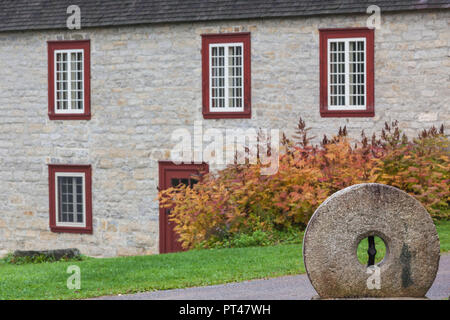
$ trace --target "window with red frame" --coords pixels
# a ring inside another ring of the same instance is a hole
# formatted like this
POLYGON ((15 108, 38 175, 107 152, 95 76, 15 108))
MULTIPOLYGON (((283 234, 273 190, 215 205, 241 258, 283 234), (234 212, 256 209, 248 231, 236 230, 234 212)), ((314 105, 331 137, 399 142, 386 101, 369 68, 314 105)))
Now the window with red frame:
POLYGON ((90 111, 90 40, 82 40, 80 41, 49 41, 48 44, 48 98, 49 102, 48 111, 50 119, 55 120, 89 120, 91 116, 90 111))
POLYGON ((92 233, 92 200, 91 177, 91 165, 49 165, 49 177, 50 227, 51 231, 56 232, 83 233, 92 233))
POLYGON ((203 115, 205 119, 234 118, 251 118, 251 62, 250 39, 250 33, 233 33, 229 34, 208 34, 202 35, 202 65, 203 87, 203 115))
POLYGON ((320 112, 322 117, 369 117, 374 116, 374 30, 366 28, 355 28, 351 29, 320 29, 320 112))

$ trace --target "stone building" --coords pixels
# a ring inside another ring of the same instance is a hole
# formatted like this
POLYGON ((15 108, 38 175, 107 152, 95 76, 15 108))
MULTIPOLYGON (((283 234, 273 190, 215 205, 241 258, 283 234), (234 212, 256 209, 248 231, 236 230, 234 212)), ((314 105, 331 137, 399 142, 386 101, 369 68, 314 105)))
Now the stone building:
MULTIPOLYGON (((363 128, 367 134, 380 130, 385 121, 398 120, 402 129, 409 135, 415 135, 419 129, 433 125, 450 125, 449 0, 415 1, 290 1, 280 0, 242 1, 228 0, 112 1, 1 0, 0 5, 0 254, 17 249, 79 248, 82 253, 93 256, 109 256, 151 254, 180 250, 165 210, 158 209, 157 188, 179 183, 193 183, 189 173, 208 168, 208 164, 185 164, 177 166, 170 162, 171 150, 178 144, 173 132, 194 132, 194 126, 224 132, 228 129, 268 128, 292 134, 299 115, 305 119, 313 135, 334 134, 340 126, 346 125, 350 133, 358 136, 363 128), (367 13, 367 8, 374 4, 381 8, 379 21, 376 8, 367 13), (78 12, 81 18, 81 28, 77 30, 78 12)), ((215 170, 220 164, 209 164, 209 170, 215 170)))

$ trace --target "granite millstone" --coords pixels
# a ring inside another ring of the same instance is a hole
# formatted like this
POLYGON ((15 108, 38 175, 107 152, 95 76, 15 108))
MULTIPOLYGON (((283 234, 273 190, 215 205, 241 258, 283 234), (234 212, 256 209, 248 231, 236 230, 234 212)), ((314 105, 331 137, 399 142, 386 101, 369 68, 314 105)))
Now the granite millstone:
POLYGON ((435 279, 439 264, 440 245, 435 225, 425 208, 413 197, 394 187, 371 183, 351 186, 332 195, 316 210, 307 227, 304 238, 303 247, 304 262, 309 279, 321 298, 382 297, 424 297, 435 279), (378 236, 384 240, 386 247, 386 254, 383 260, 376 265, 380 268, 380 289, 368 289, 367 280, 371 275, 366 273, 368 267, 359 263, 357 256, 357 249, 359 242, 369 236, 378 236))

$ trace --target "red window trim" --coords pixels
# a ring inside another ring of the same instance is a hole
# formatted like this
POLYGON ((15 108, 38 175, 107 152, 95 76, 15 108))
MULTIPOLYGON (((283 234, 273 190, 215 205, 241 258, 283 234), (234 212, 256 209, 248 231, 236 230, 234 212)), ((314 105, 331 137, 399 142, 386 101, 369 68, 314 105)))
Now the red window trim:
POLYGON ((90 40, 69 40, 67 41, 48 41, 48 113, 50 120, 91 120, 90 101, 90 40), (84 113, 80 114, 59 114, 55 113, 55 101, 54 94, 55 96, 54 69, 54 50, 69 50, 71 49, 84 49, 84 113))
MULTIPOLYGON (((178 164, 178 165, 171 161, 158 161, 158 173, 159 175, 158 190, 162 190, 165 188, 166 172, 168 170, 181 170, 179 171, 188 170, 192 170, 194 169, 200 172, 204 172, 209 173, 209 166, 207 163, 195 164, 178 164)), ((165 229, 165 222, 163 218, 165 213, 165 209, 160 206, 159 209, 159 247, 160 253, 166 252, 165 241, 164 236, 165 232, 164 227, 165 229)))
POLYGON ((49 219, 50 229, 52 232, 63 233, 83 233, 92 234, 93 230, 92 221, 92 174, 91 165, 55 164, 48 164, 49 176, 49 219), (85 191, 86 207, 85 209, 86 227, 77 227, 57 226, 56 221, 56 216, 57 212, 56 208, 55 189, 55 174, 58 172, 65 172, 76 173, 80 172, 85 174, 85 191))
POLYGON ((239 33, 207 34, 202 34, 202 77, 203 105, 202 110, 204 119, 228 119, 251 118, 251 47, 250 32, 241 32, 239 33), (213 43, 229 43, 231 42, 242 42, 244 49, 243 53, 244 55, 244 68, 243 72, 244 78, 244 110, 241 112, 210 112, 209 89, 209 45, 213 43))
POLYGON ((329 28, 325 29, 319 29, 320 35, 320 113, 322 117, 371 117, 375 116, 374 105, 374 30, 367 28, 338 28, 332 29, 329 28), (352 38, 355 37, 366 37, 366 80, 367 78, 366 110, 348 110, 343 111, 339 110, 328 110, 328 78, 327 45, 328 39, 339 38, 352 38))

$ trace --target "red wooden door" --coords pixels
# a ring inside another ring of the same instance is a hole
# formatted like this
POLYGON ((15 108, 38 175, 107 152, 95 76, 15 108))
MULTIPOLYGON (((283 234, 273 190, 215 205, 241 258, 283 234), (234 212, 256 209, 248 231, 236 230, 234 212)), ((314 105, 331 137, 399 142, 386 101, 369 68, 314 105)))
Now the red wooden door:
MULTIPOLYGON (((179 185, 180 183, 186 185, 193 186, 197 181, 193 175, 197 175, 201 171, 207 171, 208 169, 207 165, 203 164, 186 164, 176 165, 171 162, 161 162, 159 164, 159 181, 160 191, 170 187, 179 185)), ((178 240, 179 238, 178 234, 174 231, 175 223, 169 220, 170 208, 160 208, 159 226, 160 236, 160 253, 165 253, 183 251, 181 244, 178 240)))

